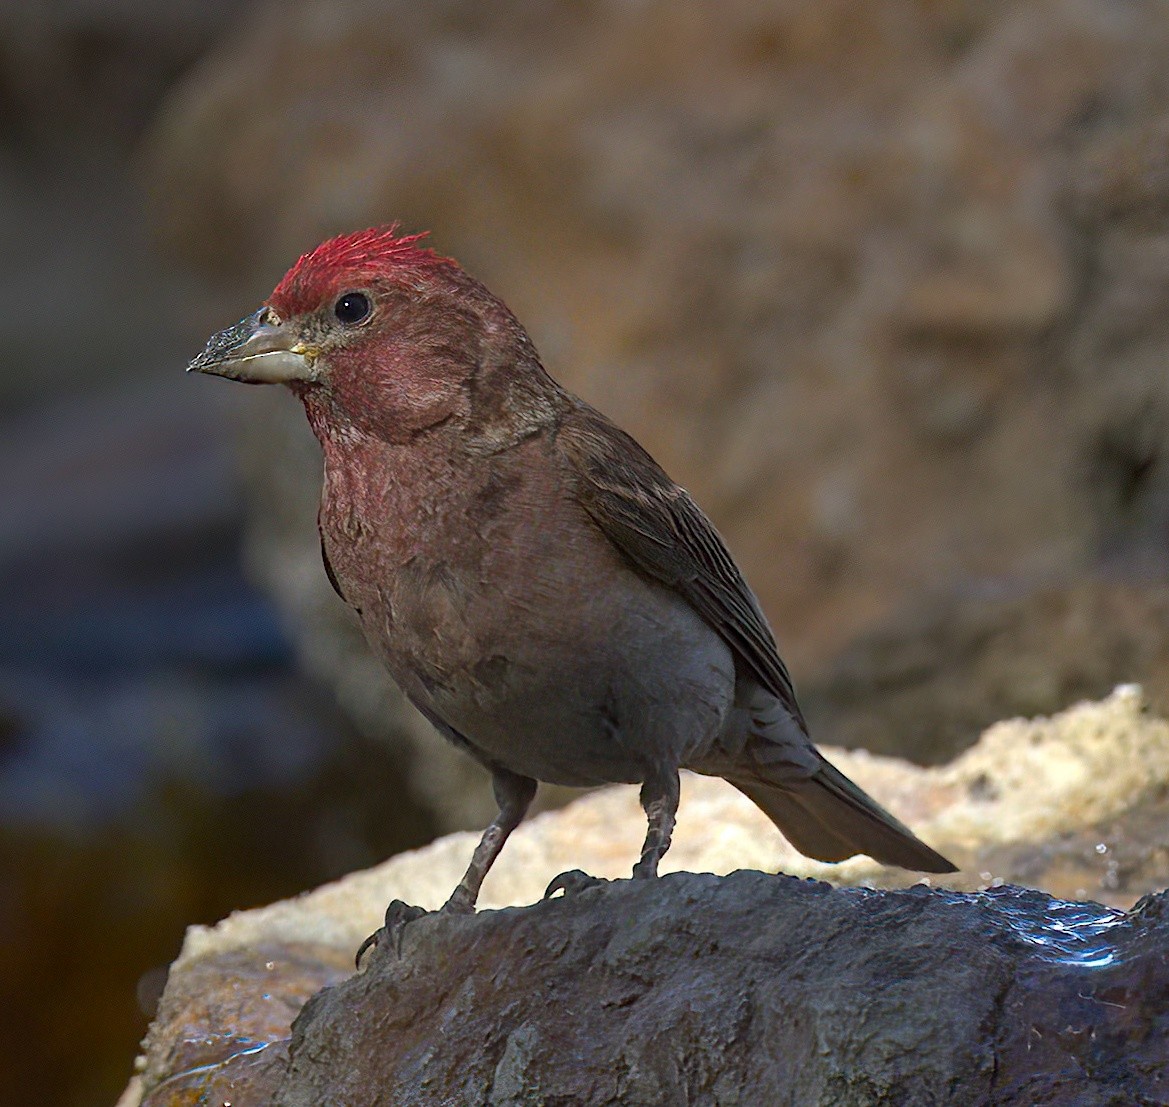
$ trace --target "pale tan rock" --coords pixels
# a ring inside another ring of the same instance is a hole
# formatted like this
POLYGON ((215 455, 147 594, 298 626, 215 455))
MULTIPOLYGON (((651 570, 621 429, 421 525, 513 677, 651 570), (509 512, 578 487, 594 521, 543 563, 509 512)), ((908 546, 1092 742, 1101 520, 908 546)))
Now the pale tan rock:
POLYGON ((114 1107, 137 1107, 142 1098, 143 1090, 141 1077, 133 1076, 114 1107))
MULTIPOLYGON (((985 873, 979 858, 989 850, 1009 844, 1035 844, 1124 813, 1131 805, 1169 782, 1169 723, 1145 712, 1139 688, 1124 685, 1103 702, 1081 704, 1052 718, 1008 721, 991 728, 975 746, 948 767, 926 769, 860 752, 828 751, 833 762, 965 869, 947 884, 965 889, 1011 878, 1011 872, 985 873)), ((214 927, 191 927, 178 963, 210 953, 267 942, 309 942, 349 949, 379 926, 386 904, 395 897, 430 909, 439 906, 458 882, 478 836, 460 832, 292 900, 233 915, 214 927)), ((484 907, 531 903, 540 898, 551 877, 575 867, 603 877, 627 877, 640 847, 645 824, 633 786, 598 790, 560 811, 539 815, 516 830, 485 884, 480 903, 484 907)), ((903 885, 915 878, 860 857, 836 866, 817 863, 798 854, 748 800, 722 781, 686 775, 676 837, 662 869, 724 873, 741 868, 755 868, 851 884, 903 885)))
POLYGON ((1140 687, 1120 686, 1106 702, 1082 704, 1051 718, 1003 721, 988 730, 976 745, 950 765, 934 773, 939 789, 967 797, 942 809, 933 824, 941 839, 972 850, 1003 843, 1040 840, 1119 816, 1150 792, 1169 782, 1169 722, 1145 713, 1140 687))

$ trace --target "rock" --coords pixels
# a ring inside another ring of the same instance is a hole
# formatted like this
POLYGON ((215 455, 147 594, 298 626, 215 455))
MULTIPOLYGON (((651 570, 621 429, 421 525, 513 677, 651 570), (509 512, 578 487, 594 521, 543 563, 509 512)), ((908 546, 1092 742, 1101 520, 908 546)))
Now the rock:
POLYGON ((139 1083, 152 1087, 142 1106, 202 1101, 195 1097, 219 1097, 219 1102, 242 1104, 237 1091, 247 1088, 252 1104, 267 1104, 276 1089, 274 1076, 287 1061, 286 1039, 290 1017, 320 988, 338 983, 350 974, 353 960, 323 946, 284 946, 230 952, 198 962, 168 985, 159 1015, 145 1044, 155 1066, 145 1068, 139 1083))
POLYGON ((1162 955, 1169 933, 1166 897, 1149 898, 1129 916, 1009 887, 967 897, 918 889, 898 893, 850 890, 742 871, 726 878, 678 873, 652 885, 625 881, 561 900, 462 919, 431 916, 405 928, 400 955, 379 948, 366 972, 317 995, 295 1022, 290 1064, 273 1102, 286 1107, 332 1102, 372 1103, 380 1096, 396 1104, 573 1102, 582 1104, 911 1103, 1070 1103, 1101 1104, 1163 1095, 1169 1078, 1169 1048, 1162 1033, 1169 983, 1162 955))
POLYGON ((314 996, 297 1019, 288 1052, 276 1042, 258 1072, 239 1074, 262 1051, 254 1043, 232 1058, 238 1075, 227 1084, 225 1065, 212 1085, 203 1067, 148 1094, 143 1107, 183 1102, 179 1087, 205 1095, 229 1093, 233 1107, 373 1103, 604 1104, 887 1103, 1110 1104, 1162 1095, 1169 1076, 1169 1051, 1163 1031, 1169 987, 1163 956, 1169 925, 1166 896, 1150 897, 1129 914, 1007 887, 968 896, 931 891, 875 892, 742 871, 727 877, 676 873, 656 882, 622 881, 530 907, 459 917, 430 915, 405 927, 398 950, 379 945, 365 971, 314 996))
MULTIPOLYGON (((400 961, 383 940, 366 973, 316 1000, 298 1025, 290 1056, 284 1052, 295 1002, 275 1018, 266 999, 288 972, 292 990, 305 988, 306 965, 323 980, 377 926, 391 898, 436 908, 459 878, 477 836, 460 833, 301 897, 190 930, 147 1044, 143 1103, 163 1107, 175 1088, 207 1095, 233 1084, 233 1104, 250 1103, 248 1087, 282 1088, 276 1102, 367 1102, 346 1080, 403 1081, 413 1094, 471 1102, 523 1102, 535 1078, 549 1102, 596 1064, 595 1103, 611 1102, 601 1061, 626 1074, 621 1096, 670 1096, 683 1078, 695 1081, 695 1102, 729 1102, 744 1080, 773 1081, 797 1102, 929 1102, 928 1082, 952 1078, 963 1090, 987 1088, 996 1067, 1000 1103, 1062 1103, 1042 1085, 1082 1060, 1100 1086, 1139 1089, 1164 1070, 1164 1054, 1151 1032, 1143 1053, 1121 1049, 1126 1026, 1149 1027, 1166 992, 1156 943, 1165 941, 1159 897, 1125 917, 1117 909, 1169 881, 1169 722, 1145 714, 1139 690, 1130 687, 1050 719, 1000 723, 950 766, 925 769, 861 753, 831 751, 840 767, 965 868, 935 895, 927 882, 903 894, 853 891, 741 871, 723 881, 678 874, 651 888, 623 881, 560 900, 539 901, 551 876, 577 866, 606 878, 628 874, 644 827, 633 789, 606 789, 517 829, 485 885, 481 906, 536 905, 459 920, 430 916, 403 929, 400 961), (1112 908, 1003 887, 1018 875, 1066 896, 1101 898, 1112 908), (762 1044, 789 1040, 800 1063, 782 1067, 762 1044), (461 1071, 473 1090, 456 1094, 441 1082, 461 1071), (841 1074, 844 1057, 865 1057, 851 1084, 841 1074), (206 1039, 211 1053, 184 1057, 182 1042, 206 1039), (191 1030, 192 995, 202 1012, 198 1032, 191 1030), (784 981, 784 1001, 767 991, 772 979, 784 981), (576 1031, 553 1021, 570 1010, 576 1031), (1027 1052, 1028 1019, 1040 1030, 1027 1052), (732 1026, 751 1049, 728 1042, 732 1026), (602 1043, 624 1033, 623 1051, 602 1043), (752 1063, 773 1067, 747 1076, 752 1063), (690 1050, 693 1068, 676 1060, 690 1050)), ((675 842, 662 868, 726 873, 757 868, 889 888, 915 879, 862 858, 828 867, 798 856, 750 803, 721 781, 687 776, 675 842)), ((392 1102, 429 1102, 395 1088, 392 1102)))
POLYGON ((1152 705, 1161 712, 1169 709, 1169 587, 1160 582, 1097 577, 1020 589, 986 587, 960 597, 926 597, 878 629, 855 640, 801 694, 801 702, 820 724, 816 731, 842 745, 902 756, 924 763, 942 763, 966 748, 968 733, 982 731, 997 719, 1051 713, 1061 705, 1092 697, 1100 687, 1114 687, 1140 672, 1152 705))
MULTIPOLYGON (((160 231, 179 254, 236 287, 240 315, 265 295, 291 259, 327 233, 396 218, 424 229, 507 300, 529 327, 552 372, 631 429, 712 514, 760 595, 799 683, 812 691, 808 713, 817 737, 940 762, 1005 712, 1053 712, 1124 680, 1159 681, 1169 505, 1169 389, 1163 367, 1169 186, 1164 138, 1169 122, 1169 25, 1157 0, 1055 0, 1041 10, 1027 3, 868 4, 862 17, 848 0, 723 4, 714 23, 679 5, 594 3, 551 14, 522 0, 412 4, 294 0, 275 27, 265 11, 242 25, 172 95, 145 151, 160 231), (1100 641, 1083 658, 1029 641, 1018 620, 1047 606, 1081 607, 1084 576, 1119 579, 1123 601, 1091 603, 1100 641), (896 667, 918 649, 923 620, 948 640, 898 695, 896 667)), ((481 822, 488 791, 415 720, 364 653, 318 568, 313 523, 320 461, 292 404, 252 408, 253 564, 299 628, 303 652, 364 726, 415 752, 414 786, 451 826, 481 822)))

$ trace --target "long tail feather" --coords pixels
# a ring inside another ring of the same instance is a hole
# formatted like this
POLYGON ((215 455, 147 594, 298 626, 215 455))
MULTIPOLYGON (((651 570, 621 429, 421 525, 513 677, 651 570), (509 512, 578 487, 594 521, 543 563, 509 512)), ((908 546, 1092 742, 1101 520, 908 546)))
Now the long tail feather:
POLYGON ((912 832, 824 758, 818 772, 804 779, 786 779, 781 785, 754 778, 727 778, 766 814, 801 853, 818 860, 833 862, 864 853, 883 863, 918 871, 941 873, 956 871, 956 866, 917 838, 912 832))

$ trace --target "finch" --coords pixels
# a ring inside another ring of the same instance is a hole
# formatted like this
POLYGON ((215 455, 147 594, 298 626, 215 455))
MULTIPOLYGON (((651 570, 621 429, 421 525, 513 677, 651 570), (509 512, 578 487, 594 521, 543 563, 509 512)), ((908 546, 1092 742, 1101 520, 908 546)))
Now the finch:
POLYGON ((653 878, 670 843, 679 804, 679 768, 723 778, 755 802, 802 854, 831 863, 859 853, 911 870, 946 873, 956 869, 829 763, 811 743, 789 674, 759 603, 708 517, 632 437, 548 376, 527 333, 503 302, 457 265, 392 226, 332 238, 300 258, 258 311, 213 337, 188 369, 254 384, 284 384, 300 399, 323 452, 324 474, 318 521, 325 572, 337 593, 355 611, 369 644, 409 699, 441 733, 490 771, 499 809, 443 910, 472 912, 484 877, 544 781, 571 786, 636 782, 649 825, 634 878, 653 878))

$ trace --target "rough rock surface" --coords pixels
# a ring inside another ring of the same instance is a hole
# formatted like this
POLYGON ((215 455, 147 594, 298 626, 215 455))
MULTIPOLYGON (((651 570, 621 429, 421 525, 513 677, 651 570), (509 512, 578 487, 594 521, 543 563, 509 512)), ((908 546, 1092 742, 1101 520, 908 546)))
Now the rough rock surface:
MULTIPOLYGON (((586 961, 614 989, 624 979, 605 950, 640 948, 647 959, 630 1003, 656 1027, 677 1019, 686 1034, 740 1020, 767 1042, 766 1027, 798 1038, 824 1030, 812 1051, 817 1080, 831 1081, 834 1049, 857 1050, 873 1060, 873 1086, 829 1084, 819 1101, 801 1084, 786 1102, 897 1103, 986 1102, 904 1091, 890 1080, 997 1080, 1002 1103, 1085 1103, 1022 1082, 1041 1072, 1050 1077, 1079 1058, 1101 1082, 1144 1080, 1162 1064, 1156 1020, 1166 985, 1159 966, 1168 936, 1148 906, 1123 923, 1118 908, 1169 882, 1169 723, 1144 713, 1138 689, 1124 687, 1103 703, 1081 705, 1052 719, 1000 723, 951 766, 931 770, 857 753, 833 752, 836 763, 966 868, 934 896, 923 885, 903 895, 831 892, 826 885, 741 872, 722 885, 704 878, 672 877, 655 892, 620 883, 520 912, 490 912, 474 920, 427 919, 404 928, 402 962, 381 949, 365 975, 306 1018, 286 1094, 310 1095, 317 1057, 332 1064, 340 1038, 380 1022, 360 1001, 364 1022, 341 999, 367 989, 403 997, 401 1010, 384 1009, 388 1026, 426 1019, 446 1003, 469 1035, 478 1020, 503 1028, 490 1051, 457 1062, 500 1089, 518 1088, 549 1049, 588 1051, 603 1020, 627 1018, 621 1004, 600 1008, 586 961), (572 1002, 575 1018, 598 1020, 586 1035, 523 1029, 540 1008, 554 1012, 572 1002), (704 953, 690 964, 682 954, 660 977, 649 963, 655 942, 704 953), (865 972, 886 985, 860 1002, 834 981, 833 965, 844 980, 865 972), (912 1021, 889 1037, 904 1010, 941 1011, 946 1032, 912 1021), (524 974, 530 947, 548 960, 547 993, 524 974), (761 965, 786 964, 785 991, 767 999, 761 965), (729 911, 715 952, 702 945, 705 919, 729 911), (689 903, 668 942, 652 920, 676 913, 679 902, 689 903), (896 1058, 914 1033, 931 1038, 903 1068, 896 1058), (1021 878, 1061 899, 1000 886, 1021 878), (1029 1018, 1038 1029, 1030 1045, 1014 1031, 1029 1018), (587 941, 567 941, 580 910, 587 941), (529 981, 504 1001, 500 980, 529 981), (1115 935, 1114 963, 1089 965, 1105 956, 1115 935), (432 989, 423 997, 406 994, 415 985, 432 989), (1092 897, 1116 906, 1067 902, 1092 897), (857 1020, 845 1037, 844 1010, 857 1020), (1129 1070, 1119 1061, 1126 1034, 1129 1070)), ((441 903, 461 874, 475 836, 460 833, 294 900, 234 915, 214 928, 191 928, 148 1042, 141 1077, 125 1106, 176 1107, 197 1095, 223 1095, 237 1106, 285 1081, 289 1024, 313 986, 338 980, 359 940, 379 926, 386 903, 396 897, 431 908, 441 903)), ((484 887, 484 907, 537 903, 551 876, 578 865, 605 878, 628 874, 643 831, 634 788, 605 790, 520 826, 484 887)), ((914 879, 859 858, 839 866, 817 865, 792 851, 751 805, 721 781, 687 778, 677 836, 664 868, 722 872, 754 867, 890 887, 914 879)), ((649 1064, 655 1036, 630 1029, 623 1057, 646 1057, 636 1079, 683 1079, 667 1047, 649 1064)), ((710 1084, 693 1102, 728 1102, 742 1071, 717 1084, 718 1042, 684 1078, 710 1084)), ((456 1039, 429 1026, 437 1074, 456 1039)), ((466 1102, 513 1102, 500 1093, 466 1102)), ((723 1060, 737 1065, 747 1054, 731 1049, 723 1060)), ((403 1066, 422 1062, 396 1053, 403 1066)))
MULTIPOLYGON (((392 1104, 592 1105, 727 1104, 1074 1104, 1161 1103, 1169 1090, 1169 979, 1163 953, 1169 943, 1169 901, 1151 896, 1128 915, 1010 887, 967 896, 916 888, 896 893, 844 888, 751 872, 721 877, 678 873, 650 883, 623 881, 529 907, 461 917, 428 916, 404 927, 398 945, 383 940, 360 974, 312 998, 295 1023, 291 1045, 240 1051, 209 1090, 206 1071, 189 1074, 184 1088, 229 1095, 233 1107, 392 1104)), ((145 1098, 150 1107, 178 1104, 172 1082, 145 1098)))
MULTIPOLYGON (((938 761, 1013 712, 1050 712, 1131 679, 1157 690, 1165 671, 1164 573, 1169 512, 1166 256, 1169 246, 1169 27, 1162 0, 981 0, 724 2, 717 18, 668 0, 547 7, 523 0, 400 2, 298 0, 239 26, 170 99, 148 151, 157 223, 178 251, 237 286, 240 314, 269 290, 291 258, 329 232, 393 218, 436 231, 435 241, 499 291, 529 326, 553 373, 629 427, 713 515, 761 596, 801 685, 817 739, 938 761), (1086 612, 1097 631, 1060 650, 1061 612, 1086 612), (924 625, 935 650, 915 664, 924 625)), ((305 650, 365 726, 427 749, 414 782, 451 825, 477 823, 484 811, 466 806, 465 766, 404 714, 375 671, 355 662, 355 642, 317 564, 312 521, 320 465, 296 407, 268 395, 249 410, 257 511, 253 561, 302 630, 305 650)))
POLYGON ((971 897, 915 889, 898 894, 844 889, 741 871, 724 878, 676 873, 654 887, 626 881, 561 901, 463 919, 428 918, 405 929, 400 952, 379 950, 366 973, 314 998, 294 1027, 290 1068, 273 1102, 284 1107, 374 1102, 378 1091, 393 1104, 468 1103, 694 1104, 1073 1103, 1086 1106, 1169 1093, 1169 979, 1163 955, 1169 940, 1169 903, 1154 896, 1129 917, 1008 887, 971 897))

